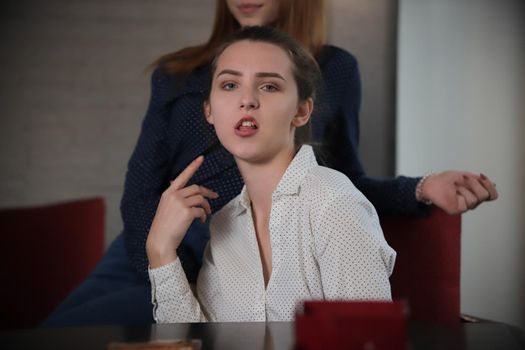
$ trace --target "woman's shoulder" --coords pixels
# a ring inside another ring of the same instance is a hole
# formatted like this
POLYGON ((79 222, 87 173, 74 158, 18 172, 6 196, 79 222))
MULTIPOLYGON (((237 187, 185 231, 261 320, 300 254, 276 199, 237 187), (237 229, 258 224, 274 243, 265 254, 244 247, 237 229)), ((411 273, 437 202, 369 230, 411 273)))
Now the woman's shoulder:
POLYGON ((351 197, 360 193, 359 191, 345 174, 331 168, 318 165, 311 168, 307 176, 306 176, 304 185, 308 189, 307 192, 309 196, 321 196, 328 200, 342 196, 347 197, 351 197))
POLYGON ((333 103, 343 103, 340 96, 338 94, 350 91, 354 91, 356 84, 359 84, 359 70, 356 58, 349 52, 336 46, 326 45, 318 59, 318 61, 323 77, 325 89, 335 92, 337 97, 333 103))
POLYGON ((322 217, 317 215, 320 213, 325 213, 328 208, 337 208, 337 213, 345 212, 349 215, 353 215, 360 211, 366 212, 370 216, 377 216, 375 209, 368 199, 360 192, 346 175, 336 170, 322 166, 314 166, 307 177, 305 197, 310 205, 311 212, 315 214, 315 218, 322 217))
POLYGON ((206 89, 206 85, 208 81, 208 67, 204 66, 197 68, 190 72, 176 73, 171 73, 160 63, 153 71, 151 75, 151 92, 153 97, 158 100, 168 102, 172 100, 177 95, 186 91, 190 92, 195 91, 202 92, 206 89))
POLYGON ((352 67, 357 66, 357 60, 355 56, 351 53, 344 49, 333 45, 324 45, 322 50, 319 56, 318 61, 321 68, 328 66, 350 66, 352 67))
POLYGON ((168 99, 173 93, 173 92, 178 85, 182 83, 183 80, 182 77, 171 75, 161 66, 157 66, 151 74, 151 90, 153 97, 158 98, 164 96, 165 98, 161 100, 168 99))
POLYGON ((162 63, 154 68, 151 74, 151 83, 153 88, 159 87, 157 88, 166 87, 171 88, 175 85, 181 84, 183 82, 190 76, 195 73, 191 72, 192 73, 177 74, 171 73, 166 69, 162 63))

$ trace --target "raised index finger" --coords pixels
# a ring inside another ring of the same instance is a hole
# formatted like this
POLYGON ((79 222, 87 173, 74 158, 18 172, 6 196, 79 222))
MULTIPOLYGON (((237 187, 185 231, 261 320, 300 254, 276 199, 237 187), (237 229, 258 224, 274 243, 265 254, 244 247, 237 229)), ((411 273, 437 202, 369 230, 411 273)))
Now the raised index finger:
POLYGON ((201 155, 195 159, 172 181, 171 187, 173 187, 177 189, 179 189, 183 188, 199 168, 202 165, 204 157, 201 155))

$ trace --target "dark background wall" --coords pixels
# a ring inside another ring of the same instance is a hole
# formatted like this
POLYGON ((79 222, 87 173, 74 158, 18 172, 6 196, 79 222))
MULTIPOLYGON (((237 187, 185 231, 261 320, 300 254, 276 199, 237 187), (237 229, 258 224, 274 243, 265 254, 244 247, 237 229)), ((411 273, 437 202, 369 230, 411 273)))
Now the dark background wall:
MULTIPOLYGON (((211 0, 19 0, 2 2, 0 23, 0 207, 31 205, 101 195, 107 200, 106 244, 122 230, 119 207, 127 161, 136 142, 149 97, 149 73, 144 70, 159 55, 188 45, 202 42, 208 37, 211 27, 215 2, 211 0)), ((327 0, 329 41, 354 53, 360 62, 363 85, 363 100, 361 118, 361 156, 366 169, 373 175, 392 175, 394 167, 394 110, 396 1, 327 0)))

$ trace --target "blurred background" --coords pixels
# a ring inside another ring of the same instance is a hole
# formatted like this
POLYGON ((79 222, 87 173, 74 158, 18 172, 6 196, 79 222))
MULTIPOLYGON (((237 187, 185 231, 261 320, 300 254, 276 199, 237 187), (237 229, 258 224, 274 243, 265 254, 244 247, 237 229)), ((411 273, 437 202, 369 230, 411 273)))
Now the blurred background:
MULTIPOLYGON (((439 0, 327 0, 329 42, 353 52, 360 64, 363 92, 360 153, 366 171, 373 176, 420 175, 430 170, 465 169, 485 173, 497 183, 500 199, 463 216, 462 243, 462 312, 525 327, 525 144, 523 136, 525 123, 525 2, 518 0, 439 0)), ((12 0, 3 2, 0 17, 0 208, 43 204, 103 195, 107 204, 106 247, 122 229, 119 206, 127 163, 137 139, 150 95, 150 73, 147 66, 162 54, 205 41, 211 31, 215 0, 12 0)))

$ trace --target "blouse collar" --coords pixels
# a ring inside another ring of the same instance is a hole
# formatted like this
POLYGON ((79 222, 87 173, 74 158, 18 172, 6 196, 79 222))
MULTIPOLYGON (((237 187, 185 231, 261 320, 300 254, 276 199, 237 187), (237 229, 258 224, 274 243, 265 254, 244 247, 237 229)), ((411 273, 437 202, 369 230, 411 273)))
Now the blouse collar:
MULTIPOLYGON (((311 145, 303 145, 295 156, 282 177, 272 195, 272 199, 285 195, 294 195, 299 193, 301 185, 303 181, 310 169, 318 165, 311 145)), ((247 210, 250 209, 250 203, 251 203, 245 184, 240 194, 237 198, 237 203, 234 215, 238 215, 247 210)))

